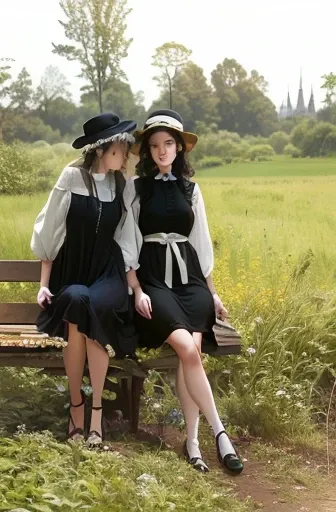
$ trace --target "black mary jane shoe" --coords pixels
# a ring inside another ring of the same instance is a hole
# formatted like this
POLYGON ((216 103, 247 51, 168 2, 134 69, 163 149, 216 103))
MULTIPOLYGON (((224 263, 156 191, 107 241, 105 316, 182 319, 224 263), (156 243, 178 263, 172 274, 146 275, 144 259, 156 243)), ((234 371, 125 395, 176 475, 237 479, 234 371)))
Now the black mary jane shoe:
POLYGON ((216 435, 216 443, 218 462, 219 460, 220 464, 232 474, 236 475, 240 474, 243 470, 244 466, 241 460, 237 454, 229 453, 223 457, 220 451, 219 444, 219 439, 222 434, 228 435, 224 429, 216 435))
POLYGON ((202 458, 196 457, 194 457, 190 458, 187 447, 187 442, 186 439, 183 445, 183 453, 188 463, 192 465, 192 467, 198 471, 205 473, 210 471, 208 467, 205 463, 202 458))
POLYGON ((68 434, 68 441, 75 441, 84 439, 84 429, 82 428, 76 427, 75 423, 71 414, 71 408, 77 408, 85 405, 85 394, 82 389, 81 391, 81 395, 82 399, 80 403, 75 405, 70 402, 69 413, 69 426, 68 431, 70 428, 70 424, 71 426, 72 424, 73 428, 68 434))
MULTIPOLYGON (((103 443, 103 434, 102 434, 95 430, 91 430, 88 435, 86 442, 87 447, 90 448, 101 448, 103 443)), ((102 406, 98 407, 96 407, 92 406, 91 409, 94 410, 102 410, 102 406)), ((102 426, 102 430, 103 432, 103 428, 102 426)))

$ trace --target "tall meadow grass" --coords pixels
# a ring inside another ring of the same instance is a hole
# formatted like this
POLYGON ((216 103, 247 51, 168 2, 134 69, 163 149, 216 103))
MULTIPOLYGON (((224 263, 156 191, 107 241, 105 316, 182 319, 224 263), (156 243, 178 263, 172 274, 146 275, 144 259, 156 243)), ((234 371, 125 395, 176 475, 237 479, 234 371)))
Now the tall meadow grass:
MULTIPOLYGON (((322 388, 328 390, 336 364, 336 207, 336 168, 334 160, 286 160, 282 158, 270 163, 236 164, 197 174, 196 178, 203 192, 215 253, 214 279, 218 292, 229 310, 232 323, 237 326, 243 336, 242 355, 218 360, 205 356, 205 364, 215 389, 223 416, 241 429, 271 439, 283 437, 290 439, 307 436, 314 428, 313 417, 324 419, 326 411, 326 400, 321 402, 322 388)), ((40 193, 34 196, 1 197, 0 236, 0 259, 33 259, 29 244, 34 220, 47 198, 48 193, 40 193)), ((1 298, 6 300, 34 298, 36 290, 22 285, 0 285, 1 298)), ((154 392, 155 386, 149 386, 149 394, 154 392)), ((163 392, 162 397, 172 398, 163 392)))

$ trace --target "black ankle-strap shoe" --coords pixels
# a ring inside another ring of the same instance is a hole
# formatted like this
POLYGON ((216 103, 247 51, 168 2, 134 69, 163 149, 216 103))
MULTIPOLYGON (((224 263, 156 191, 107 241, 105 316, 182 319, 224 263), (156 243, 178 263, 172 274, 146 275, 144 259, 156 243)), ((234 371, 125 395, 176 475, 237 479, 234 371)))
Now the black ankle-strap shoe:
POLYGON ((85 438, 84 437, 84 429, 82 428, 76 427, 75 423, 71 414, 71 408, 77 408, 85 405, 85 394, 82 389, 81 391, 81 395, 82 399, 80 403, 75 405, 70 402, 69 415, 69 424, 68 431, 69 429, 72 424, 73 428, 68 434, 68 440, 74 440, 75 436, 76 436, 76 440, 81 437, 85 438))
POLYGON ((188 463, 192 465, 195 470, 205 473, 210 471, 208 467, 205 463, 202 458, 198 457, 190 457, 188 451, 187 446, 187 442, 186 439, 183 445, 183 453, 188 463))
MULTIPOLYGON (((86 442, 86 443, 89 448, 99 448, 102 446, 103 440, 103 433, 101 433, 95 430, 91 430, 88 435, 86 442)), ((102 406, 96 407, 92 406, 91 409, 94 410, 102 410, 102 406)))
POLYGON ((243 471, 244 467, 243 463, 238 455, 234 453, 229 453, 224 456, 220 452, 219 441, 220 436, 224 434, 227 435, 226 431, 224 430, 216 434, 216 440, 217 456, 220 463, 226 469, 232 474, 237 475, 243 471))

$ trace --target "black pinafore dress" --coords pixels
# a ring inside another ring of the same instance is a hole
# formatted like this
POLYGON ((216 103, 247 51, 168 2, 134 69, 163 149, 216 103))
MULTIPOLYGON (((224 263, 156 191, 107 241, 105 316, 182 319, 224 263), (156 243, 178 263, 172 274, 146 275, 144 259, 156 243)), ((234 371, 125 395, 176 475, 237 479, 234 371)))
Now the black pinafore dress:
POLYGON ((79 331, 89 338, 98 341, 112 356, 114 351, 117 358, 134 355, 137 344, 137 338, 132 320, 124 262, 121 249, 113 237, 123 211, 122 191, 119 191, 112 202, 105 202, 92 195, 88 196, 72 193, 70 206, 66 220, 66 238, 53 264, 49 284, 50 290, 53 295, 51 303, 39 315, 37 321, 38 330, 54 337, 60 337, 68 341, 68 322, 76 324, 79 331))
MULTIPOLYGON (((178 243, 180 253, 186 265, 188 277, 188 282, 184 285, 181 280, 180 270, 174 253, 172 253, 173 266, 172 273, 172 288, 168 287, 165 281, 166 271, 166 245, 156 242, 148 242, 144 241, 139 258, 140 267, 137 271, 137 276, 144 292, 150 296, 152 305, 152 319, 148 320, 136 312, 136 325, 140 338, 140 344, 149 348, 156 348, 163 344, 172 332, 177 329, 185 329, 191 333, 200 332, 211 337, 211 330, 215 320, 214 302, 202 272, 196 251, 189 241, 178 243)), ((165 181, 147 177, 135 179, 136 192, 140 200, 139 228, 143 237, 156 233, 175 233, 188 237, 192 229, 194 221, 194 215, 191 204, 191 199, 195 184, 185 179, 178 179, 174 181, 165 181)))

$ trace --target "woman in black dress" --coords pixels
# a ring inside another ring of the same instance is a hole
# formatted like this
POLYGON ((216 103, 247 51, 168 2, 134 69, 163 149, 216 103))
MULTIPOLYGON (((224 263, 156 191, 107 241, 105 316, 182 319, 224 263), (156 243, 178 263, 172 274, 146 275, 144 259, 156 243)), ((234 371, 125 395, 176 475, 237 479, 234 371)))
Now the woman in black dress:
POLYGON ((84 396, 81 390, 84 366, 87 357, 93 394, 91 424, 87 441, 88 445, 100 445, 102 441, 102 414, 101 399, 110 356, 122 357, 134 354, 136 338, 128 318, 129 299, 124 260, 118 241, 126 215, 123 199, 125 180, 122 172, 130 145, 135 140, 130 133, 137 127, 135 121, 120 121, 116 115, 105 113, 89 120, 83 125, 84 135, 74 141, 73 147, 77 149, 85 147, 82 158, 70 164, 63 170, 44 207, 36 219, 31 245, 34 254, 42 261, 40 289, 37 298, 39 305, 43 308, 37 320, 38 330, 52 336, 60 337, 69 342, 63 353, 71 400, 68 438, 74 440, 84 436, 84 396))
POLYGON ((203 367, 200 355, 203 334, 211 331, 216 316, 224 318, 227 312, 215 290, 211 275, 213 264, 213 253, 202 195, 198 184, 190 181, 193 172, 185 158, 185 153, 191 150, 197 141, 197 136, 183 131, 182 119, 178 113, 170 110, 161 110, 153 113, 147 120, 143 130, 136 132, 137 143, 130 150, 140 157, 135 178, 128 181, 125 191, 125 203, 135 220, 135 236, 131 245, 131 236, 125 237, 124 257, 131 269, 126 276, 135 296, 136 320, 141 343, 149 347, 158 347, 165 341, 171 345, 179 357, 176 388, 184 413, 187 430, 187 438, 184 448, 187 459, 199 471, 208 471, 198 447, 198 432, 199 410, 203 412, 214 431, 219 461, 233 473, 241 473, 243 466, 226 433, 217 411, 211 389, 203 367))

